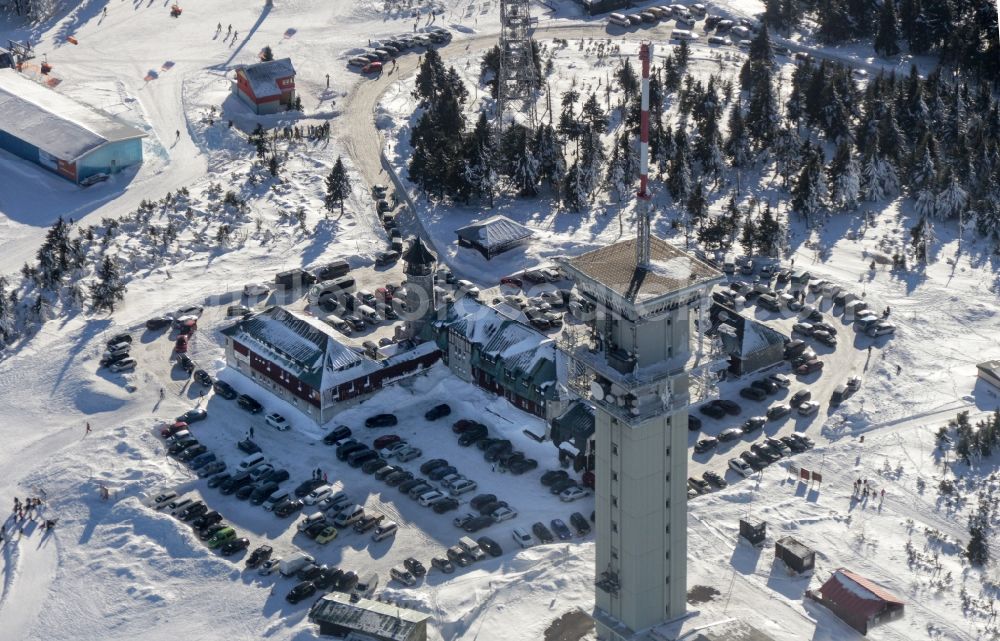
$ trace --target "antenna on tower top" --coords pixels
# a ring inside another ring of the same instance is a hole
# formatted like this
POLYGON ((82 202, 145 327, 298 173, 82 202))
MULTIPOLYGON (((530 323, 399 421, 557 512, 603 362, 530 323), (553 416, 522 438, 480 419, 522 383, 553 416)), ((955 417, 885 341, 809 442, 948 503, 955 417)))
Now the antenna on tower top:
POLYGON ((649 208, 651 196, 648 189, 648 173, 649 109, 649 86, 650 66, 653 55, 653 44, 645 40, 640 46, 639 56, 642 63, 641 98, 640 149, 640 184, 638 193, 637 208, 636 264, 638 268, 648 268, 650 259, 650 225, 649 208))

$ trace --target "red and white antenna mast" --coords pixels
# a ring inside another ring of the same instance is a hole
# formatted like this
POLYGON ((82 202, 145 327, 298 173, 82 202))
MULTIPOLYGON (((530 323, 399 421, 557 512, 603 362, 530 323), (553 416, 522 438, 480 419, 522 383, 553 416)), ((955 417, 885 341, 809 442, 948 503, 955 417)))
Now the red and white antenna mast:
POLYGON ((648 169, 649 153, 648 149, 649 135, 649 87, 650 67, 653 54, 653 45, 649 42, 642 42, 640 46, 640 57, 642 64, 641 97, 640 152, 640 184, 638 193, 637 210, 636 262, 638 268, 648 268, 650 259, 650 223, 649 208, 651 196, 648 187, 648 169))

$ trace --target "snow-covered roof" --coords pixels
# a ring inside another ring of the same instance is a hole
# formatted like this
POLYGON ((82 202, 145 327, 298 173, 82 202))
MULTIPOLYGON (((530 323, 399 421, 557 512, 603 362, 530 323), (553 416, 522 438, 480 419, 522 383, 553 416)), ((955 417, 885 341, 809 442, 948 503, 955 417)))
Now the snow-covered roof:
POLYGON ((629 303, 646 302, 695 286, 720 280, 723 274, 703 261, 654 236, 650 240, 650 266, 648 270, 639 267, 636 258, 635 238, 620 241, 569 259, 565 263, 566 267, 575 274, 578 287, 589 289, 589 283, 593 282, 615 293, 629 303))
POLYGON ((367 361, 363 356, 339 342, 333 330, 315 318, 293 312, 278 306, 273 306, 259 313, 242 319, 221 332, 244 344, 252 345, 255 351, 263 352, 271 360, 291 371, 300 379, 317 389, 326 389, 344 377, 343 372, 351 370, 351 376, 356 375, 353 369, 367 361))
POLYGON ((710 316, 715 326, 723 338, 727 352, 742 359, 775 345, 783 345, 785 337, 779 332, 758 321, 745 317, 734 310, 719 303, 713 303, 710 312, 710 316))
POLYGON ((282 91, 277 82, 280 79, 292 77, 296 74, 290 58, 284 58, 248 65, 240 65, 236 67, 237 71, 241 71, 247 79, 255 97, 260 98, 281 95, 282 91))
POLYGON ((328 623, 372 636, 373 638, 397 641, 407 641, 415 628, 429 619, 429 615, 388 603, 361 598, 352 601, 351 596, 341 592, 332 592, 316 601, 309 613, 309 619, 316 623, 328 623))
POLYGON ((834 603, 841 607, 851 610, 870 618, 879 612, 886 605, 904 605, 905 602, 881 586, 866 578, 840 567, 820 589, 823 599, 834 603))
POLYGON ((63 161, 72 162, 108 143, 145 137, 145 132, 49 88, 39 84, 12 69, 0 69, 0 130, 8 133, 63 161))
POLYGON ((521 241, 532 236, 533 232, 525 226, 503 215, 497 215, 455 230, 459 238, 487 249, 498 249, 521 241))

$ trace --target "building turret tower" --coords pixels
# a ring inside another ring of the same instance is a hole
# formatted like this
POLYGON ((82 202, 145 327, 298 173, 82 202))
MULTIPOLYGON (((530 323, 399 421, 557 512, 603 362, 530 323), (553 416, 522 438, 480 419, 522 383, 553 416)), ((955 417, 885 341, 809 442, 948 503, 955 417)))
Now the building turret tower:
POLYGON ((419 337, 427 323, 433 320, 436 308, 434 276, 436 265, 436 257, 418 236, 412 240, 409 247, 402 257, 405 264, 404 272, 407 280, 405 302, 406 335, 410 338, 419 337))

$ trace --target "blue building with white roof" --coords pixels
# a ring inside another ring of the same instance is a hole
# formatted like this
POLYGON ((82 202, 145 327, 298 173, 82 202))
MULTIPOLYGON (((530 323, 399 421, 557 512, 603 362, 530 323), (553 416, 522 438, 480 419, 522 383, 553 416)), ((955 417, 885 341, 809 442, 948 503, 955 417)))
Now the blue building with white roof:
POLYGON ((37 164, 75 183, 80 183, 97 174, 111 174, 142 162, 142 140, 146 133, 111 116, 83 104, 25 77, 13 69, 0 69, 0 149, 37 164))

